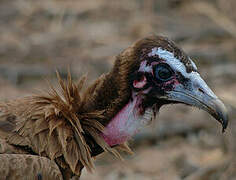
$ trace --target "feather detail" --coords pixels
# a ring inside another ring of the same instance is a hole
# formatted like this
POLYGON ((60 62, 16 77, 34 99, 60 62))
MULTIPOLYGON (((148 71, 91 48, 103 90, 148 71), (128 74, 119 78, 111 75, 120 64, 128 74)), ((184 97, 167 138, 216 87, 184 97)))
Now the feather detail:
POLYGON ((62 180, 63 178, 61 173, 60 170, 55 162, 49 160, 48 158, 31 155, 13 154, 0 154, 0 161, 1 161, 0 165, 0 169, 1 179, 42 179, 53 180, 57 179, 58 180, 62 180), (35 173, 38 172, 40 173, 35 173))
POLYGON ((91 154, 91 150, 85 139, 85 135, 91 136, 94 140, 105 152, 109 152, 121 159, 121 156, 116 149, 131 152, 127 145, 120 145, 120 148, 111 148, 100 135, 104 128, 103 122, 104 116, 104 110, 85 111, 85 101, 93 101, 93 95, 97 93, 96 91, 105 77, 105 74, 97 80, 85 95, 81 97, 81 90, 83 87, 86 77, 85 76, 81 78, 78 84, 73 83, 70 73, 68 75, 67 81, 62 80, 58 72, 57 71, 57 76, 60 87, 59 91, 52 87, 50 91, 45 95, 36 95, 12 102, 0 105, 0 108, 3 107, 0 116, 0 123, 2 119, 6 119, 6 116, 14 115, 15 119, 14 127, 8 128, 15 130, 7 132, 6 140, 9 144, 27 147, 36 154, 48 157, 52 160, 55 160, 63 168, 69 167, 73 174, 79 175, 83 166, 85 166, 89 172, 94 168, 93 159, 91 154))

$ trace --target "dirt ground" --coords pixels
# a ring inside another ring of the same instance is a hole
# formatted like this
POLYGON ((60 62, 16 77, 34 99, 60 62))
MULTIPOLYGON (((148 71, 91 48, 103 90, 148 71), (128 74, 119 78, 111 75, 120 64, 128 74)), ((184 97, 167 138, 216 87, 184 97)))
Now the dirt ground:
POLYGON ((0 0, 0 100, 3 101, 29 95, 38 90, 47 90, 47 79, 55 84, 55 70, 58 69, 65 76, 69 66, 75 80, 87 72, 90 82, 103 73, 109 71, 113 63, 112 57, 120 52, 138 39, 151 34, 157 34, 167 36, 178 43, 196 63, 200 72, 209 85, 214 91, 226 104, 230 115, 230 124, 226 132, 222 135, 220 125, 205 112, 180 105, 163 107, 155 123, 134 137, 130 144, 136 154, 130 155, 124 154, 124 161, 117 160, 108 154, 103 154, 96 159, 96 169, 92 174, 84 170, 81 180, 181 180, 231 180, 236 179, 236 140, 236 46, 236 0, 136 0, 121 0, 117 1, 101 0, 94 1, 90 0, 42 0, 38 1, 30 0, 0 0))

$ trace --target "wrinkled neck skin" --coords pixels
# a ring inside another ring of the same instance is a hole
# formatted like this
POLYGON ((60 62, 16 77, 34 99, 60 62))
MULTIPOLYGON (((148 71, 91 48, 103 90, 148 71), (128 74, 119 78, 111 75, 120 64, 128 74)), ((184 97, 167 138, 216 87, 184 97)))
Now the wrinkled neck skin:
POLYGON ((107 144, 111 146, 121 144, 128 140, 134 135, 151 122, 153 115, 153 111, 151 107, 144 110, 142 106, 142 103, 144 98, 142 94, 134 93, 133 91, 132 96, 130 100, 118 113, 109 123, 105 128, 102 134, 102 135, 107 144))

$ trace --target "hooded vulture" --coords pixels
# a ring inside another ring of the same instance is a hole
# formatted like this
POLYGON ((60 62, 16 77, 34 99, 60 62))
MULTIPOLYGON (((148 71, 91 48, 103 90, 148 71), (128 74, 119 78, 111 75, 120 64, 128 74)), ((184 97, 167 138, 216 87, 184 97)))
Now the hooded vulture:
POLYGON ((131 152, 126 142, 142 128, 150 123, 163 105, 180 103, 199 108, 205 110, 221 123, 224 132, 227 126, 228 120, 226 108, 201 77, 195 64, 187 54, 168 38, 154 35, 139 40, 115 57, 115 62, 111 71, 101 76, 86 89, 82 91, 86 78, 82 77, 77 84, 72 82, 70 74, 66 81, 61 79, 58 73, 58 78, 60 90, 51 87, 49 92, 42 95, 34 95, 0 104, 0 169, 1 179, 43 179, 47 180, 54 179, 79 179, 83 166, 90 171, 94 168, 93 157, 103 152, 110 152, 120 158, 119 150, 131 152))

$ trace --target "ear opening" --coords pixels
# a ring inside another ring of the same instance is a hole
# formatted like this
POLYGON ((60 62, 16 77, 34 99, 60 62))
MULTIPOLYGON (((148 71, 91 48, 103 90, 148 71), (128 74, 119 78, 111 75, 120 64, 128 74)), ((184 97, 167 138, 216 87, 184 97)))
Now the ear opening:
POLYGON ((138 78, 137 80, 136 78, 133 82, 133 87, 137 89, 142 89, 146 86, 147 82, 147 78, 146 78, 145 74, 141 74, 138 78))

